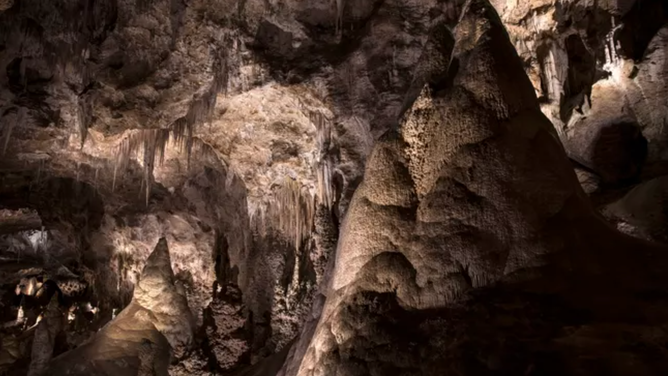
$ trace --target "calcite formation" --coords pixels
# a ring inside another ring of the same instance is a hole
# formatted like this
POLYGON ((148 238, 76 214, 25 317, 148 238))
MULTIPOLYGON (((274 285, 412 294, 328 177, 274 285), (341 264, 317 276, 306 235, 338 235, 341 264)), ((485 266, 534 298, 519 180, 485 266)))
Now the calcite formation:
POLYGON ((161 238, 146 263, 132 301, 118 316, 87 342, 73 350, 55 358, 41 370, 56 375, 109 375, 132 374, 153 375, 166 375, 171 356, 181 356, 192 344, 193 331, 191 315, 186 297, 177 290, 174 281, 168 246, 165 239, 161 238))
POLYGON ((0 374, 214 375, 303 375, 560 374, 664 375, 668 370, 665 348, 666 300, 666 177, 668 173, 668 110, 667 93, 668 3, 662 0, 281 0, 106 0, 0 1, 0 374))

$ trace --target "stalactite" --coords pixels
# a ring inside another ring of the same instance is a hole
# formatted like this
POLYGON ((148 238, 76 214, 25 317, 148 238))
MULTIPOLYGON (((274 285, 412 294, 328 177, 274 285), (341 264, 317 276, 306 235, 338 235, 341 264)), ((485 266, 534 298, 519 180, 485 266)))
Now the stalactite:
POLYGON ((145 188, 146 199, 146 205, 148 205, 152 185, 154 181, 153 174, 155 164, 156 154, 159 153, 159 160, 161 164, 164 162, 164 153, 170 135, 169 131, 161 129, 152 129, 147 131, 148 135, 143 138, 143 151, 144 169, 143 176, 145 188))
POLYGON ((614 17, 611 17, 611 23, 612 27, 609 33, 605 37, 605 60, 603 69, 609 72, 615 77, 619 68, 621 61, 618 51, 619 45, 615 37, 615 33, 624 25, 622 24, 617 25, 615 21, 614 17))
POLYGON ((130 159, 137 157, 140 151, 143 155, 143 170, 142 189, 145 189, 145 199, 147 206, 150 196, 151 187, 154 181, 153 174, 157 154, 160 165, 164 162, 165 149, 170 140, 183 152, 187 154, 187 162, 189 167, 193 151, 201 157, 222 162, 213 148, 208 144, 194 136, 195 128, 205 122, 210 121, 215 108, 218 93, 227 88, 228 73, 224 55, 218 57, 213 63, 214 76, 209 88, 200 96, 192 101, 185 116, 177 119, 167 128, 134 130, 122 140, 119 146, 114 167, 112 190, 116 189, 116 181, 119 171, 125 171, 128 167, 130 159))
POLYGON ((334 138, 331 119, 321 112, 311 110, 301 102, 300 107, 316 129, 316 159, 313 171, 317 181, 315 194, 292 178, 286 177, 272 193, 271 198, 258 203, 249 203, 249 209, 252 225, 258 234, 266 234, 266 228, 272 228, 287 236, 289 241, 299 250, 306 239, 310 238, 312 234, 316 208, 318 204, 323 205, 330 209, 334 205, 335 199, 332 178, 335 166, 332 154, 336 142, 334 138))
POLYGON ((192 149, 193 129, 192 124, 189 123, 187 116, 177 119, 172 125, 172 132, 175 142, 178 146, 181 151, 187 151, 189 156, 192 149))
POLYGON ((329 208, 331 208, 333 204, 334 199, 332 189, 332 184, 331 180, 332 172, 331 162, 328 160, 324 160, 321 164, 317 171, 318 195, 320 202, 329 208))
POLYGON ((337 10, 336 15, 336 34, 337 36, 341 35, 343 28, 343 13, 345 6, 345 0, 336 0, 336 6, 337 10))
POLYGON ((169 129, 141 129, 131 131, 121 142, 118 147, 114 169, 112 184, 112 191, 115 190, 118 173, 127 170, 130 160, 141 156, 143 163, 143 175, 140 190, 145 193, 145 199, 147 206, 150 196, 151 187, 154 182, 153 173, 156 166, 156 158, 159 165, 164 163, 166 149, 170 141, 181 150, 187 149, 189 161, 193 153, 203 159, 213 162, 217 162, 227 166, 218 156, 214 149, 202 140, 191 135, 184 135, 182 129, 173 130, 169 129))
POLYGON ((557 65, 557 57, 555 53, 555 46, 552 44, 544 61, 544 69, 546 77, 546 90, 548 99, 556 102, 561 100, 563 92, 562 83, 562 77, 560 77, 559 71, 557 65))
POLYGON ((80 138, 81 147, 83 147, 87 137, 88 129, 92 122, 92 112, 91 105, 87 96, 84 97, 79 97, 77 105, 77 112, 78 130, 80 138))
POLYGON ((322 112, 309 111, 308 115, 310 120, 316 128, 317 136, 317 145, 316 143, 317 152, 316 165, 317 193, 318 201, 330 208, 332 207, 334 199, 332 191, 332 184, 331 179, 333 167, 330 152, 333 147, 332 129, 331 122, 322 112))
POLYGON ((310 236, 315 206, 315 197, 301 187, 299 183, 287 177, 277 193, 277 204, 272 207, 279 212, 271 213, 273 217, 278 218, 279 222, 279 227, 283 233, 290 235, 294 238, 294 244, 297 250, 301 247, 302 241, 310 236))
POLYGON ((227 56, 219 53, 213 64, 214 76, 208 89, 200 97, 193 100, 185 116, 176 120, 170 127, 173 133, 174 138, 180 146, 186 151, 189 164, 192 151, 194 145, 193 141, 193 137, 196 127, 206 122, 211 120, 217 101, 218 94, 227 90, 229 77, 227 56))
POLYGON ((26 108, 20 107, 16 114, 16 119, 14 122, 10 122, 6 123, 4 131, 4 137, 2 155, 5 155, 7 150, 13 129, 17 125, 19 125, 24 123, 26 119, 26 108))
POLYGON ((311 237, 314 220, 316 204, 316 196, 311 193, 308 188, 303 186, 299 182, 287 177, 273 191, 270 199, 249 203, 249 209, 251 225, 255 233, 263 237, 267 236, 269 229, 285 236, 287 241, 299 251, 304 241, 311 237))

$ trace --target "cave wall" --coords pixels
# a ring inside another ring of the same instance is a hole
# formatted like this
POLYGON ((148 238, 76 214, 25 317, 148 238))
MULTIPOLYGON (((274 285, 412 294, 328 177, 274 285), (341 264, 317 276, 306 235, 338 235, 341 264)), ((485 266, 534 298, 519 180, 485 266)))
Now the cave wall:
MULTIPOLYGON (((87 288, 76 304, 89 304, 100 311, 82 327, 66 327, 70 340, 56 352, 71 350, 130 303, 144 265, 159 238, 167 238, 177 287, 185 293, 197 329, 192 351, 171 368, 175 375, 247 369, 251 372, 275 372, 284 357, 288 374, 339 361, 325 357, 309 365, 297 360, 318 358, 325 324, 343 301, 354 298, 361 318, 366 305, 383 304, 382 315, 403 317, 407 308, 441 307, 468 289, 489 285, 514 269, 542 264, 542 254, 560 253, 573 235, 551 235, 528 245, 518 245, 511 239, 535 236, 537 224, 570 204, 589 218, 589 203, 621 231, 646 240, 665 242, 663 178, 668 172, 666 148, 666 5, 660 0, 598 1, 570 0, 490 1, 499 17, 466 14, 464 1, 241 1, 117 0, 102 2, 21 0, 0 2, 0 207, 10 213, 0 223, 0 258, 22 261, 2 269, 3 301, 11 306, 6 319, 15 320, 22 295, 14 294, 15 285, 25 278, 74 278, 87 288), (471 145, 498 134, 495 123, 511 121, 530 134, 538 122, 555 139, 553 146, 541 136, 520 157, 521 142, 509 138, 510 149, 458 159, 450 155, 467 136, 471 145), (450 255, 439 254, 445 225, 427 214, 432 206, 459 213, 475 231, 465 225, 450 255), (487 65, 472 73, 477 49, 502 49, 511 61, 487 57, 503 71, 491 74, 487 65), (383 247, 412 249, 405 255, 380 255, 362 245, 377 243, 383 247), (454 87, 472 92, 474 104, 442 94, 454 87), (476 42, 487 26, 502 34, 479 48, 476 42), (393 285, 405 295, 396 304, 381 284, 393 285), (472 170, 448 181, 452 162, 472 170), (498 161, 506 151, 509 156, 492 171, 469 167, 498 161), (364 274, 384 274, 389 282, 368 282, 364 274), (358 202, 369 196, 389 212, 358 202), (479 179, 476 189, 461 187, 464 178, 479 179), (452 117, 463 120, 444 131, 438 129, 452 117), (532 200, 537 209, 518 209, 521 200, 532 200), (45 240, 38 248, 31 243, 37 230, 45 240), (22 218, 16 210, 33 211, 31 219, 22 218), (447 105, 461 110, 439 115, 447 105), (578 206, 561 196, 577 195, 578 206), (550 204, 544 191, 560 197, 550 204), (490 115, 475 118, 482 107, 490 115), (489 81, 465 78, 479 74, 489 81)), ((5 356, 8 365, 27 360, 29 337, 17 332, 2 338, 24 349, 21 356, 5 356)), ((430 330, 443 318, 419 317, 430 330)), ((548 304, 530 309, 553 309, 548 304)))

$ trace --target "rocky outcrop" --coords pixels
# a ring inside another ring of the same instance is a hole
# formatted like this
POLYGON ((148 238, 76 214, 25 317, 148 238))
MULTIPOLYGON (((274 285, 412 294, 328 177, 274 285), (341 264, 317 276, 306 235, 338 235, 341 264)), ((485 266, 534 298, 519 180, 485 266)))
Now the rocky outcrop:
POLYGON ((668 11, 664 2, 652 0, 633 0, 621 2, 591 2, 574 0, 520 1, 493 1, 494 5, 500 13, 537 93, 543 111, 553 123, 560 134, 570 158, 594 171, 605 186, 617 186, 632 183, 641 173, 648 178, 665 174, 666 160, 662 155, 665 145, 663 120, 666 116, 665 103, 652 101, 663 96, 665 71, 663 37, 668 11))
POLYGON ((192 317, 186 298, 176 287, 166 240, 161 238, 147 261, 133 299, 123 311, 88 342, 79 347, 52 360, 48 366, 49 373, 56 375, 112 375, 131 374, 154 375, 166 375, 171 356, 181 356, 192 343, 193 331, 192 317))
MULTIPOLYGON (((448 372, 460 374, 541 374, 558 368, 560 374, 578 374, 591 368, 575 354, 590 354, 601 367, 613 366, 617 361, 596 346, 574 347, 576 338, 591 338, 628 329, 640 336, 654 324, 668 319, 663 312, 647 318, 650 308, 640 308, 645 319, 636 322, 630 309, 609 313, 610 304, 635 299, 632 292, 651 291, 658 286, 656 278, 667 259, 657 248, 619 235, 600 220, 587 202, 553 127, 541 112, 530 83, 495 10, 484 0, 469 1, 453 34, 455 42, 446 82, 430 81, 403 118, 397 131, 386 134, 377 144, 367 164, 364 180, 355 194, 342 227, 331 284, 320 321, 304 357, 296 357, 286 364, 290 374, 305 375, 434 374, 448 372), (599 325, 592 317, 608 317, 608 324, 599 325), (533 324, 539 315, 548 315, 537 328, 533 324), (645 270, 650 258, 656 267, 645 270)), ((620 342, 614 350, 636 360, 646 355, 625 348, 620 342)), ((650 367, 659 375, 666 365, 665 360, 655 360, 650 367)), ((644 374, 649 368, 637 372, 627 368, 617 374, 644 374)))
POLYGON ((633 78, 633 82, 628 84, 629 90, 633 93, 630 99, 637 117, 644 126, 644 133, 650 142, 649 147, 649 157, 653 160, 659 160, 664 161, 668 159, 666 152, 666 145, 668 145, 668 107, 665 101, 659 98, 665 98, 668 93, 665 84, 661 84, 668 75, 668 62, 667 58, 668 48, 668 25, 664 25, 651 40, 640 64, 638 64, 637 71, 632 71, 632 74, 638 74, 633 78))
POLYGON ((641 184, 635 187, 621 199, 608 205, 602 212, 607 217, 616 225, 618 230, 637 237, 657 242, 668 243, 668 230, 665 224, 668 219, 668 177, 664 176, 641 184))

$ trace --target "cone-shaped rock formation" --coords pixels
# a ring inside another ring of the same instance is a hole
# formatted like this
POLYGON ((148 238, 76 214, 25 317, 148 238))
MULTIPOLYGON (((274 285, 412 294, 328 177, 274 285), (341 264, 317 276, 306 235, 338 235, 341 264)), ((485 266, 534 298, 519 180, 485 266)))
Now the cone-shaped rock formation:
POLYGON ((161 238, 147 261, 131 302, 119 315, 99 332, 87 343, 54 359, 48 366, 49 375, 167 375, 167 369, 170 363, 170 357, 186 350, 192 340, 192 319, 186 298, 177 292, 170 262, 169 250, 165 239, 161 238))
MULTIPOLYGON (((469 0, 453 33, 455 42, 452 56, 437 56, 435 66, 451 60, 447 73, 430 73, 428 77, 446 77, 427 83, 400 122, 399 131, 387 133, 376 146, 367 164, 364 180, 356 192, 341 230, 331 288, 320 321, 304 358, 289 360, 284 368, 289 375, 405 375, 586 374, 592 371, 590 358, 602 369, 617 369, 623 361, 648 363, 638 368, 626 365, 614 374, 663 374, 668 362, 624 347, 623 333, 639 341, 656 325, 668 323, 668 312, 655 301, 639 301, 664 286, 655 279, 666 268, 666 250, 619 234, 595 215, 581 189, 555 130, 540 110, 530 82, 496 12, 486 0, 469 0), (581 346, 582 341, 594 341, 605 336, 620 337, 616 347, 581 346)), ((440 50, 430 48, 429 56, 440 50)))

